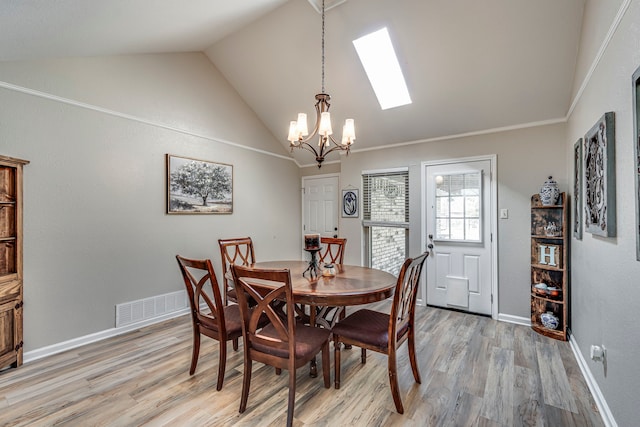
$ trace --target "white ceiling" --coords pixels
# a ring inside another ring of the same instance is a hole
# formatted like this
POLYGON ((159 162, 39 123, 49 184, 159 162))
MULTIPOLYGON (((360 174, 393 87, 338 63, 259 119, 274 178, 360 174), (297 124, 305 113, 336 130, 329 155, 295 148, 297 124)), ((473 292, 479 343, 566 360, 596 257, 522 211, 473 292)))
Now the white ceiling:
MULTIPOLYGON (((326 90, 332 97, 333 126, 337 131, 346 117, 355 118, 357 137, 355 150, 564 118, 569 107, 585 0, 349 0, 326 12, 326 90), (414 103, 382 112, 353 49, 352 40, 387 25, 398 54, 414 103)), ((0 4, 0 60, 7 61, 44 58, 166 52, 204 51, 274 135, 285 146, 289 120, 294 120, 298 111, 313 113, 314 95, 320 91, 320 41, 321 17, 306 0, 191 0, 184 2, 166 0, 3 0, 0 4)), ((301 164, 312 163, 308 152, 295 154, 301 164)))

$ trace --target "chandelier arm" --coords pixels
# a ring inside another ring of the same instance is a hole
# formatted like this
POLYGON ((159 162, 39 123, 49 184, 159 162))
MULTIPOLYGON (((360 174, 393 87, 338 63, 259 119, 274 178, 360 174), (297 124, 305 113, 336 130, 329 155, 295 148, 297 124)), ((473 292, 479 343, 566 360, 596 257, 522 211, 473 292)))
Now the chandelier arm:
POLYGON ((323 93, 316 95, 316 101, 315 105, 316 115, 315 125, 311 133, 305 138, 299 139, 299 143, 308 143, 312 138, 316 137, 318 133, 321 120, 321 113, 329 110, 330 105, 328 101, 331 97, 328 95, 323 93))
POLYGON ((299 141, 295 146, 296 148, 300 148, 304 149, 313 153, 315 157, 321 157, 323 156, 322 151, 318 152, 313 145, 306 143, 308 142, 303 141, 299 141))
POLYGON ((329 154, 334 151, 338 150, 342 151, 346 151, 346 154, 349 154, 350 150, 350 145, 346 145, 338 144, 331 137, 331 139, 333 143, 335 145, 326 151, 321 153, 322 157, 323 157, 329 154))

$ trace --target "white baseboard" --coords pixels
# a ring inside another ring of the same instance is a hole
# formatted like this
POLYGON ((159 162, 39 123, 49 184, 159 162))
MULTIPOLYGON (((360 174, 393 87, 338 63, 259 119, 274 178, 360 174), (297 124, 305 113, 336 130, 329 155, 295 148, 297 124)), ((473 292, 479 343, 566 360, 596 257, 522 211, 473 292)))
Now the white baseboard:
POLYGON ((530 318, 511 315, 499 313, 498 316, 498 321, 502 321, 504 322, 517 324, 525 326, 531 326, 531 322, 530 318))
POLYGON ((76 338, 63 342, 33 350, 24 353, 23 358, 23 363, 27 363, 49 356, 88 344, 136 330, 140 328, 164 321, 173 318, 188 314, 190 310, 188 307, 184 309, 175 311, 139 322, 125 325, 127 326, 117 327, 99 332, 76 338))
POLYGON ((588 365, 581 352, 573 334, 569 334, 569 340, 570 346, 573 352, 584 378, 595 401, 597 407, 600 413, 605 426, 610 427, 617 427, 617 424, 605 399, 588 365))

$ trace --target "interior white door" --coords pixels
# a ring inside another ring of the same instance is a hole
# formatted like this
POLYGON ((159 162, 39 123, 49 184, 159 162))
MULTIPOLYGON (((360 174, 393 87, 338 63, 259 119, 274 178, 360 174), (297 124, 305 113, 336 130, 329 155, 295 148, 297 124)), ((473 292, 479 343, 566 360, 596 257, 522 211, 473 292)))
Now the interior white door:
POLYGON ((303 232, 306 234, 317 233, 325 237, 338 236, 339 192, 338 188, 339 182, 338 176, 326 176, 324 177, 305 177, 303 180, 303 232))
POLYGON ((492 263, 493 244, 491 212, 491 160, 474 160, 432 165, 425 165, 424 177, 425 181, 425 194, 426 238, 427 246, 431 253, 427 260, 427 304, 436 306, 452 308, 483 314, 492 315, 492 263))

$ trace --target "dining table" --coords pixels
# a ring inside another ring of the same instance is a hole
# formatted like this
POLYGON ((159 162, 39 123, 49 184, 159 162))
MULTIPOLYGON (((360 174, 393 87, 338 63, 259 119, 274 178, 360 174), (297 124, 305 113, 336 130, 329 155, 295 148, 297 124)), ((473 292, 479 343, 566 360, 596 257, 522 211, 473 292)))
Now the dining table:
MULTIPOLYGON (((290 271, 293 296, 296 304, 309 307, 308 321, 312 325, 320 327, 330 328, 339 320, 341 312, 348 306, 367 304, 384 300, 392 296, 394 292, 397 280, 396 276, 378 269, 345 264, 333 264, 333 275, 323 275, 323 267, 318 268, 317 276, 304 274, 308 269, 310 261, 292 260, 270 261, 254 263, 249 267, 259 269, 286 269, 290 271)), ((311 376, 317 375, 317 371, 314 363, 311 364, 311 376)))

